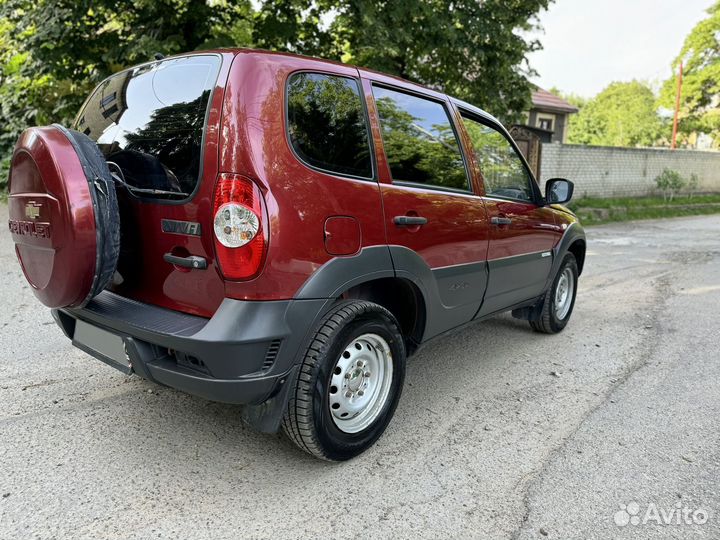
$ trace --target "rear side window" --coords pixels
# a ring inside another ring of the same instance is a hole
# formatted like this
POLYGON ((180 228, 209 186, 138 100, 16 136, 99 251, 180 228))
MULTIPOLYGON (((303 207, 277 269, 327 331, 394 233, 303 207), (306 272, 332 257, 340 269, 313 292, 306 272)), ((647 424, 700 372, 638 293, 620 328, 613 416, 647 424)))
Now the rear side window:
POLYGON ((176 199, 185 197, 193 192, 199 179, 202 160, 202 144, 209 101, 219 72, 220 58, 214 55, 199 55, 165 60, 131 69, 113 76, 99 85, 79 113, 74 127, 96 141, 107 160, 118 165, 127 183, 133 187, 149 190, 161 190, 170 194, 156 194, 157 197, 176 199))
POLYGON ((373 91, 382 127, 384 146, 393 180, 455 189, 468 190, 469 186, 463 159, 459 144, 445 107, 440 103, 381 87, 374 87, 373 91))
POLYGON ((344 77, 311 73, 296 73, 289 79, 287 97, 289 138, 294 150, 301 159, 309 165, 326 171, 368 178, 372 178, 372 170, 368 131, 364 109, 357 81, 344 77))

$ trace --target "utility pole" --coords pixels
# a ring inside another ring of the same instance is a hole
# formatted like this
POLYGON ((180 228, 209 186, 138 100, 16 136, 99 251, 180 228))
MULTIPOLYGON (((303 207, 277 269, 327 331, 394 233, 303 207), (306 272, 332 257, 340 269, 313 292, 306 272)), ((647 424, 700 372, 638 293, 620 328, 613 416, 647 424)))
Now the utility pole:
POLYGON ((674 118, 672 138, 671 149, 676 149, 677 141, 677 137, 679 118, 679 114, 682 90, 683 76, 683 63, 681 60, 679 67, 676 101, 674 118))

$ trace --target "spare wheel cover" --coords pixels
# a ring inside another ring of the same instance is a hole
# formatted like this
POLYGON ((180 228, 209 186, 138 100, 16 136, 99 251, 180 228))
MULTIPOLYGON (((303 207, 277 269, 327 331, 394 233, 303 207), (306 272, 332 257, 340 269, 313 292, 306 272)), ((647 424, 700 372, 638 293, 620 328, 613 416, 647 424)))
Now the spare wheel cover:
POLYGON ((114 273, 119 252, 119 214, 114 184, 102 154, 94 143, 83 134, 54 126, 27 129, 19 139, 12 158, 9 182, 9 225, 18 258, 26 278, 39 300, 48 307, 80 307, 105 288, 114 273))

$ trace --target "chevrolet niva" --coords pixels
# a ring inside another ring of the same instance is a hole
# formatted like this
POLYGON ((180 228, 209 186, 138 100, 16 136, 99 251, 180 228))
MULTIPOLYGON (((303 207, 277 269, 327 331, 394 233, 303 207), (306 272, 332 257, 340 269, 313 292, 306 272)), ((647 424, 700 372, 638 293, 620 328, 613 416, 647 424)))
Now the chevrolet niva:
POLYGON ((586 249, 585 234, 575 215, 561 205, 572 197, 573 183, 560 179, 549 180, 543 195, 519 149, 499 122, 475 106, 404 80, 356 67, 293 55, 241 49, 192 53, 146 63, 110 76, 91 93, 70 129, 58 125, 30 128, 21 135, 13 154, 10 175, 9 226, 23 272, 32 289, 76 347, 122 371, 211 400, 243 405, 243 418, 262 432, 282 430, 303 450, 326 460, 348 460, 370 447, 386 429, 401 396, 407 358, 426 342, 469 324, 510 310, 539 332, 556 333, 564 328, 572 313, 586 249))

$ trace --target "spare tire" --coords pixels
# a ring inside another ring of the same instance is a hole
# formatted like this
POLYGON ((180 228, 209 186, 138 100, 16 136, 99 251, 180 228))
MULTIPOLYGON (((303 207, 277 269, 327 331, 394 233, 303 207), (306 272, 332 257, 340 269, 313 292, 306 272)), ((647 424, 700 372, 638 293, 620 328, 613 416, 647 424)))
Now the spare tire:
POLYGON ((19 138, 12 157, 9 179, 9 225, 17 256, 25 276, 37 298, 48 307, 82 307, 107 286, 116 268, 120 245, 120 219, 114 182, 104 158, 96 144, 84 134, 56 125, 27 129, 19 138))

